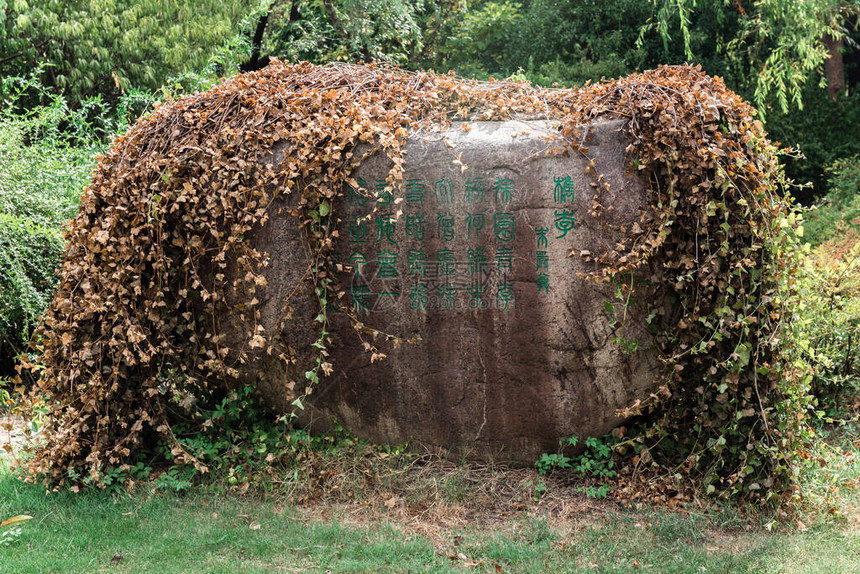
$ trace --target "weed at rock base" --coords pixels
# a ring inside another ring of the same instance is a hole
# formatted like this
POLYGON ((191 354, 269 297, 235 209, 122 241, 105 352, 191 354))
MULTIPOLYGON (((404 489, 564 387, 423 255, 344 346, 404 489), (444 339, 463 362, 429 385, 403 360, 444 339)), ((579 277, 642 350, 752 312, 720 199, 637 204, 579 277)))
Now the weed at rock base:
MULTIPOLYGON (((575 434, 570 437, 559 441, 559 451, 555 453, 543 453, 535 464, 539 474, 544 477, 557 469, 561 470, 568 469, 586 479, 597 479, 601 481, 616 476, 611 445, 608 442, 613 439, 610 435, 603 438, 588 437, 585 441, 585 450, 582 454, 570 457, 563 454, 564 448, 576 446, 579 442, 575 434)), ((579 487, 579 491, 584 492, 589 498, 605 498, 611 490, 609 484, 603 483, 596 486, 590 485, 579 487)), ((546 488, 541 481, 541 485, 535 485, 535 491, 536 499, 540 498, 546 488), (539 489, 542 484, 543 488, 539 489)))

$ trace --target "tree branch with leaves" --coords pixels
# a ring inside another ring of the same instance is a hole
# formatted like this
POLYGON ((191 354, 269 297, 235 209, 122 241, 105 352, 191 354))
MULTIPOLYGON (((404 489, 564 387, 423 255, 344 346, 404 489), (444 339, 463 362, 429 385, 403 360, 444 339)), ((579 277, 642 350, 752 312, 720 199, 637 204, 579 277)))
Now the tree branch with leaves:
MULTIPOLYGON (((775 101, 785 113, 791 104, 803 109, 802 93, 804 86, 814 72, 823 73, 822 84, 826 83, 831 98, 835 100, 844 83, 840 51, 845 41, 849 40, 847 27, 852 17, 860 14, 860 0, 796 0, 790 3, 783 0, 723 0, 715 5, 720 14, 734 13, 741 21, 737 36, 724 47, 728 56, 742 62, 754 86, 754 99, 759 112, 763 114, 771 102, 775 101)), ((656 10, 642 29, 639 40, 640 45, 645 35, 653 31, 659 32, 666 50, 671 39, 671 30, 677 27, 684 45, 685 56, 692 62, 697 59, 691 47, 691 24, 694 15, 705 3, 698 0, 652 0, 656 10)))

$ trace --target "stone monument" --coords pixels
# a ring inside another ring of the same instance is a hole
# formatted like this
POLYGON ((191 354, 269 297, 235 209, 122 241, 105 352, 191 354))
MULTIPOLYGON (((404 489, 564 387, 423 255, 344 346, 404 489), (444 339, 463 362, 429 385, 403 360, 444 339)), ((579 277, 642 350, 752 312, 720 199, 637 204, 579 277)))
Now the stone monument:
MULTIPOLYGON (((344 271, 336 278, 344 295, 338 303, 368 328, 411 341, 397 345, 371 340, 387 357, 374 361, 345 312, 328 312, 333 374, 323 378, 308 400, 300 419, 314 429, 328 429, 335 420, 361 437, 383 443, 408 443, 461 451, 474 458, 531 463, 543 452, 555 451, 562 436, 599 436, 621 422, 615 412, 656 390, 659 362, 646 321, 634 303, 617 298, 618 284, 593 282, 583 275, 597 268, 579 255, 613 247, 647 207, 643 183, 631 169, 623 120, 603 121, 584 128, 580 150, 559 154, 558 130, 548 121, 471 122, 442 132, 412 134, 406 147, 402 190, 389 191, 391 162, 384 153, 371 154, 352 175, 358 185, 347 190, 334 211, 340 219, 335 256, 344 271), (605 207, 599 219, 590 214, 595 193, 605 207)), ((303 377, 315 334, 308 326, 319 311, 305 275, 309 266, 307 249, 297 250, 302 233, 285 203, 254 241, 270 254, 268 298, 262 302, 262 323, 268 332, 281 331, 297 355, 296 372, 270 373, 260 391, 275 408, 286 409, 284 385, 303 377)))

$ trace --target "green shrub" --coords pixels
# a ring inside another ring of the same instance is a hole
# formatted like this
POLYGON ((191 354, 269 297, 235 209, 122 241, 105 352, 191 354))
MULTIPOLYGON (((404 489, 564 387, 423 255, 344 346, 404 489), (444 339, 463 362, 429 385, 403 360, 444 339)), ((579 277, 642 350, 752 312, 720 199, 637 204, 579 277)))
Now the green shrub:
POLYGON ((842 416, 846 407, 852 407, 860 391, 860 232, 854 229, 847 230, 819 246, 806 257, 799 282, 799 303, 793 324, 807 358, 813 369, 812 391, 819 401, 819 405, 829 417, 842 416))
POLYGON ((805 232, 805 238, 811 245, 816 246, 827 241, 844 230, 850 228, 860 231, 860 155, 851 158, 841 159, 832 163, 827 169, 829 192, 806 217, 805 232))
POLYGON ((5 78, 0 86, 0 376, 11 374, 14 357, 24 350, 34 327, 50 301, 57 282, 56 270, 62 255, 64 243, 62 232, 65 223, 77 214, 80 195, 91 176, 96 154, 103 150, 106 138, 127 128, 129 122, 151 106, 154 98, 145 92, 131 91, 113 108, 96 98, 85 101, 79 108, 72 110, 65 99, 42 86, 34 74, 27 78, 15 77, 5 78))
POLYGON ((792 108, 787 114, 775 110, 767 116, 766 128, 771 139, 798 148, 803 157, 787 157, 785 164, 787 176, 799 183, 812 183, 813 187, 794 193, 802 203, 808 205, 816 198, 833 189, 833 168, 851 162, 847 159, 860 154, 860 139, 856 136, 860 128, 860 91, 841 95, 836 102, 829 99, 826 91, 817 86, 817 81, 809 81, 804 91, 803 109, 792 108))
POLYGON ((0 368, 8 374, 12 358, 23 350, 34 326, 50 299, 57 280, 54 273, 63 250, 62 225, 77 212, 78 197, 89 178, 94 163, 93 158, 101 146, 93 134, 87 133, 87 123, 72 124, 72 130, 64 131, 70 111, 62 98, 45 93, 37 83, 27 79, 11 78, 3 82, 4 105, 0 112, 0 368), (34 90, 44 97, 44 103, 26 111, 18 110, 18 100, 34 90))
POLYGON ((597 498, 605 498, 610 490, 610 485, 603 481, 616 476, 611 444, 615 442, 610 434, 603 438, 588 437, 585 441, 585 451, 578 455, 570 457, 563 454, 564 448, 576 446, 579 441, 575 434, 570 437, 559 441, 559 451, 555 453, 543 453, 535 464, 539 474, 544 476, 557 469, 568 469, 586 479, 596 480, 597 484, 590 484, 580 488, 588 497, 597 498))

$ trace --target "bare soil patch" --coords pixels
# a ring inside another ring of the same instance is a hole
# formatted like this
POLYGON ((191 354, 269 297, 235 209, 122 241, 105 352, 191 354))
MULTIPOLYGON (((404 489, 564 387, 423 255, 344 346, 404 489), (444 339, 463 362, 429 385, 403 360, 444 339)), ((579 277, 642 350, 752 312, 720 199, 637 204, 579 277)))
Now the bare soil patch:
POLYGON ((22 446, 29 440, 31 436, 25 420, 16 415, 2 414, 0 417, 0 459, 14 459, 22 446))

